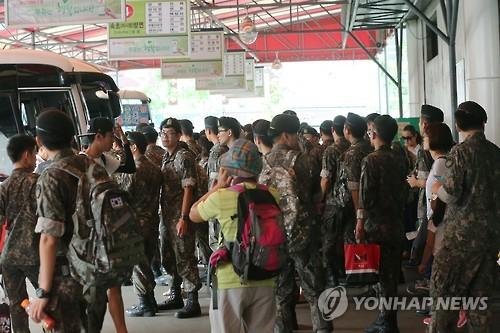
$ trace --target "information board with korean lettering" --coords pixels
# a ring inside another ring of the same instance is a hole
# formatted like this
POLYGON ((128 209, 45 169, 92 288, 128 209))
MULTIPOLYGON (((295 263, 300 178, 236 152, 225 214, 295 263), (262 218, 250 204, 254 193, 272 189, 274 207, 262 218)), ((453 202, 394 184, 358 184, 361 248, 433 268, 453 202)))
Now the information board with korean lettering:
POLYGON ((246 84, 247 82, 244 75, 240 75, 242 76, 223 77, 211 79, 196 79, 195 86, 196 90, 246 90, 246 84))
POLYGON ((30 28, 36 26, 51 26, 83 24, 92 24, 114 22, 123 22, 125 19, 125 0, 5 0, 5 21, 7 26, 22 28, 30 28))
POLYGON ((190 24, 189 19, 190 5, 189 1, 177 0, 150 1, 138 0, 129 0, 127 4, 127 20, 123 23, 110 23, 108 30, 108 56, 110 60, 137 59, 180 58, 188 58, 190 54, 190 24))
POLYGON ((245 74, 245 52, 228 52, 224 54, 224 76, 240 76, 245 74))

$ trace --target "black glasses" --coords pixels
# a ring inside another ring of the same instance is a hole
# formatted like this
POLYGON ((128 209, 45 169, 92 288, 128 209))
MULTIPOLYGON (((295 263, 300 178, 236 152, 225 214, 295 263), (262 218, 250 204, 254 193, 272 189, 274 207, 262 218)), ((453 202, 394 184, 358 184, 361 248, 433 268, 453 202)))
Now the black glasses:
POLYGON ((401 137, 402 139, 406 141, 408 141, 412 139, 414 137, 410 136, 406 136, 408 137, 402 136, 401 137))

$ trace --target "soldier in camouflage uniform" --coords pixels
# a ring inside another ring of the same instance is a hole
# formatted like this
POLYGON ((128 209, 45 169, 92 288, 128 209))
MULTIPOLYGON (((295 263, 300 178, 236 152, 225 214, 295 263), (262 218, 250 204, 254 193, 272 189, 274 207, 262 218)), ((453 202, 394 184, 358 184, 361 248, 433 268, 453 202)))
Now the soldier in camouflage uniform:
POLYGON ((127 315, 132 317, 141 316, 155 316, 156 302, 154 296, 155 283, 153 273, 151 269, 151 264, 157 249, 159 223, 158 210, 160 191, 162 176, 160 169, 144 156, 147 145, 146 137, 141 133, 137 132, 129 132, 127 136, 130 143, 136 166, 136 174, 119 174, 116 179, 121 188, 129 193, 131 200, 132 207, 135 211, 137 220, 140 226, 144 241, 145 253, 147 261, 134 267, 132 278, 134 289, 139 299, 139 304, 134 306, 126 311, 127 315))
POLYGON ((333 121, 329 120, 326 120, 321 123, 320 128, 321 148, 324 155, 324 151, 331 145, 334 144, 334 139, 332 133, 333 121))
POLYGON ((264 156, 271 152, 273 144, 272 140, 273 139, 269 137, 268 133, 270 125, 269 121, 263 119, 259 119, 253 123, 253 132, 254 142, 258 148, 260 153, 264 156))
POLYGON ((294 325, 294 317, 296 300, 294 293, 296 288, 294 274, 297 272, 304 295, 310 306, 314 332, 330 332, 329 324, 323 320, 318 308, 318 298, 323 288, 318 277, 321 265, 319 256, 316 255, 318 247, 312 224, 312 206, 310 176, 310 169, 307 157, 298 150, 298 140, 299 120, 294 116, 282 114, 275 116, 270 125, 269 133, 275 142, 271 152, 264 157, 264 167, 258 182, 276 187, 281 196, 280 201, 280 207, 284 213, 284 221, 287 237, 287 247, 289 258, 287 265, 277 278, 277 288, 276 293, 277 315, 275 332, 292 332, 294 325), (277 172, 281 169, 285 172, 277 172))
MULTIPOLYGON (((152 125, 147 125, 137 129, 139 132, 143 133, 146 138, 148 144, 144 155, 156 166, 159 168, 161 168, 163 157, 166 151, 161 147, 157 145, 158 133, 152 125)), ((161 241, 157 240, 157 249, 154 256, 152 266, 153 273, 156 277, 160 277, 162 274, 160 267, 161 267, 160 242, 161 241)))
MULTIPOLYGON (((362 242, 366 240, 370 243, 379 244, 381 251, 378 296, 388 298, 397 296, 397 288, 401 264, 401 258, 403 231, 403 216, 406 199, 405 195, 406 189, 406 174, 402 159, 391 149, 390 144, 398 130, 397 122, 387 114, 376 118, 373 125, 373 129, 368 132, 375 151, 363 159, 362 163, 359 193, 359 207, 357 211, 356 240, 362 242)), ((394 333, 399 331, 397 325, 397 311, 387 311, 381 310, 377 319, 364 333, 370 333, 389 332, 394 333)))
POLYGON ((13 164, 12 174, 0 186, 0 224, 8 223, 9 234, 1 254, 2 275, 6 294, 9 299, 9 305, 13 328, 14 332, 24 333, 29 332, 28 316, 20 304, 23 300, 28 298, 26 287, 26 277, 30 281, 34 288, 38 288, 39 252, 38 253, 39 235, 33 233, 37 221, 36 210, 36 200, 35 191, 38 175, 33 173, 36 161, 36 143, 33 137, 22 134, 11 138, 7 146, 7 153, 13 164))
MULTIPOLYGON (((57 321, 54 332, 80 332, 87 319, 82 320, 81 306, 83 302, 81 285, 71 277, 66 257, 73 232, 72 216, 75 210, 76 194, 79 180, 62 170, 54 168, 48 168, 40 175, 36 186, 37 208, 38 221, 34 231, 40 234, 40 264, 39 287, 36 291, 37 298, 30 301, 29 314, 35 321, 39 322, 44 311, 57 321)), ((74 133, 72 120, 65 114, 59 111, 44 111, 37 117, 37 144, 45 146, 53 165, 63 160, 81 170, 85 170, 86 165, 82 164, 83 157, 74 155, 71 147, 71 143, 74 133)), ((103 173, 106 171, 97 166, 103 173)))
POLYGON ((202 287, 198 272, 195 254, 195 235, 189 219, 189 211, 195 197, 197 175, 196 170, 196 162, 192 153, 179 144, 181 130, 179 122, 173 118, 168 118, 161 123, 161 134, 162 142, 167 151, 163 159, 162 168, 163 180, 161 194, 162 221, 168 232, 167 239, 172 244, 174 255, 169 251, 163 251, 162 255, 165 260, 164 265, 167 271, 173 278, 169 299, 158 306, 160 310, 182 309, 176 313, 176 318, 188 318, 200 316, 201 310, 198 301, 198 290, 202 287), (184 289, 189 296, 185 307, 180 290, 182 279, 184 283, 184 289))
MULTIPOLYGON (((418 232, 417 236, 413 242, 411 253, 411 263, 418 265, 420 263, 427 237, 427 200, 425 196, 425 184, 433 163, 433 159, 428 150, 420 149, 417 154, 416 166, 412 176, 408 176, 408 182, 411 188, 415 188, 419 189, 419 193, 417 213, 418 227, 418 232)), ((444 115, 441 110, 431 105, 422 105, 419 127, 420 127, 421 133, 425 133, 426 127, 432 123, 441 123, 444 119, 444 115)))
MULTIPOLYGON (((443 222, 444 226, 442 247, 434 259, 431 281, 431 295, 434 299, 438 297, 489 297, 490 301, 497 280, 498 268, 496 261, 500 246, 500 148, 485 138, 484 128, 487 118, 485 110, 477 103, 469 101, 459 105, 455 115, 457 128, 465 139, 462 143, 453 147, 446 160, 446 167, 442 187, 437 183, 431 190, 443 201, 447 203, 447 207, 443 222)), ((447 311, 443 309, 434 309, 432 327, 432 332, 444 333, 453 332, 457 321, 458 311, 447 311)), ((490 309, 468 309, 469 325, 474 332, 490 332, 490 309)), ((487 304, 491 306, 491 301, 487 304)))
POLYGON ((183 120, 179 120, 179 122, 181 126, 182 135, 180 140, 186 143, 190 151, 191 150, 195 156, 197 162, 199 163, 201 159, 202 147, 194 140, 193 135, 193 131, 194 127, 191 121, 186 119, 181 119, 183 120))
POLYGON ((344 130, 344 135, 351 145, 345 153, 340 177, 343 184, 347 184, 347 191, 340 192, 348 197, 339 199, 345 203, 343 222, 344 238, 346 242, 351 243, 355 241, 354 236, 354 232, 356 216, 355 213, 359 206, 359 185, 361 174, 361 168, 362 160, 373 150, 370 144, 364 137, 367 130, 367 126, 365 120, 357 114, 349 113, 346 119, 344 130))
POLYGON ((342 225, 342 207, 336 202, 333 190, 337 184, 337 179, 344 154, 351 144, 344 137, 343 130, 346 118, 343 116, 337 116, 332 123, 331 133, 333 133, 334 143, 326 148, 323 156, 321 176, 321 184, 324 206, 322 221, 322 244, 323 266, 325 269, 326 281, 329 286, 336 285, 344 269, 343 244, 343 234, 340 228, 342 225))
MULTIPOLYGON (((220 157, 228 150, 227 146, 221 145, 218 138, 218 118, 211 116, 209 116, 204 119, 205 125, 205 132, 208 140, 209 140, 215 145, 210 150, 207 166, 208 168, 208 191, 216 184, 220 167, 220 157)), ((219 225, 217 219, 211 219, 208 224, 209 228, 209 242, 210 246, 213 251, 217 250, 219 245, 218 243, 219 225)))

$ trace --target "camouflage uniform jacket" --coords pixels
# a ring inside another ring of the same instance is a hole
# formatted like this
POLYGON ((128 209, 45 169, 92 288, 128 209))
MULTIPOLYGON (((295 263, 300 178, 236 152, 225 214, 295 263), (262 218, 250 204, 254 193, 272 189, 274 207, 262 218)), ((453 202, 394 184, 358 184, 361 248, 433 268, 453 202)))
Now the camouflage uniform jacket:
POLYGON ((362 161, 367 155, 373 151, 373 149, 370 144, 370 143, 363 139, 356 139, 354 143, 352 143, 348 150, 345 152, 343 166, 344 170, 347 180, 348 189, 351 191, 358 191, 361 174, 361 167, 362 161))
POLYGON ((344 153, 346 152, 350 145, 350 144, 343 136, 338 143, 335 143, 327 147, 323 155, 322 163, 321 178, 328 178, 329 182, 329 190, 326 196, 325 204, 328 206, 334 205, 333 198, 333 190, 338 176, 341 163, 344 157, 344 153))
POLYGON ((1 255, 1 264, 24 266, 39 265, 39 253, 38 249, 39 235, 33 233, 37 220, 36 209, 36 197, 35 193, 38 176, 27 169, 15 169, 7 180, 0 185, 0 224, 4 223, 6 217, 8 224, 8 236, 1 255))
MULTIPOLYGON (((75 211, 78 183, 78 179, 62 170, 54 168, 52 166, 62 163, 73 166, 83 172, 88 166, 88 158, 81 155, 75 155, 71 149, 66 149, 61 151, 54 157, 53 162, 40 176, 37 182, 36 194, 37 200, 37 211, 38 219, 35 232, 40 233, 45 233, 57 238, 62 238, 58 243, 57 257, 65 257, 73 234, 73 223, 72 216, 75 211)), ((95 171, 99 171, 107 176, 106 170, 97 164, 95 171)))
POLYGON ((158 209, 161 185, 162 183, 162 174, 159 168, 155 165, 143 155, 135 160, 136 166, 136 173, 132 174, 121 174, 117 175, 116 179, 121 188, 129 193, 130 201, 140 225, 144 236, 153 236, 158 233, 158 226, 159 222, 158 209))
POLYGON ((160 146, 154 145, 148 145, 146 149, 145 156, 156 166, 161 167, 162 163, 163 157, 166 151, 162 148, 160 146))
POLYGON ((456 251, 467 251, 472 254, 486 249, 491 250, 496 254, 500 248, 500 150, 497 146, 486 139, 484 133, 476 133, 462 143, 455 146, 447 156, 444 177, 444 183, 438 194, 440 198, 448 204, 443 222, 445 224, 443 233, 444 235, 443 246, 456 251))
POLYGON ((311 233, 312 221, 311 217, 312 211, 312 189, 310 181, 310 169, 308 159, 306 155, 297 151, 292 154, 288 154, 291 150, 287 145, 275 145, 272 149, 270 153, 265 156, 263 172, 260 177, 259 182, 275 187, 279 193, 287 193, 296 192, 297 201, 297 205, 291 207, 287 203, 289 199, 280 197, 280 205, 285 215, 289 210, 291 216, 296 216, 296 221, 291 221, 285 217, 284 218, 288 241, 288 248, 290 252, 294 252, 304 250, 311 241, 311 233), (264 175, 266 164, 272 167, 282 167, 287 170, 292 178, 292 182, 295 187, 292 192, 289 188, 285 188, 289 182, 278 179, 269 179, 268 175, 264 175), (291 165, 293 156, 297 156, 292 169, 291 165))
POLYGON ((208 185, 209 189, 211 188, 217 179, 220 167, 220 158, 224 153, 228 151, 227 145, 226 147, 217 142, 211 149, 209 154, 208 163, 208 172, 209 180, 208 185))
POLYGON ((324 154, 324 153, 328 147, 329 147, 334 144, 334 142, 333 138, 331 139, 330 139, 323 141, 321 145, 320 146, 322 153, 322 157, 324 154))
POLYGON ((192 139, 186 142, 186 143, 189 149, 195 156, 196 161, 199 162, 201 159, 202 148, 201 147, 194 139, 192 139))
POLYGON ((197 177, 196 162, 193 153, 179 145, 172 154, 166 153, 163 158, 161 171, 163 176, 161 195, 161 203, 162 215, 165 219, 165 223, 180 218, 183 198, 184 188, 192 185, 194 197, 196 194, 196 181, 197 177))
POLYGON ((406 202, 406 174, 402 159, 391 149, 389 145, 384 145, 363 159, 361 169, 360 192, 359 209, 364 211, 365 221, 365 228, 368 240, 377 242, 392 241, 398 241, 402 239, 403 225, 403 214, 406 202))

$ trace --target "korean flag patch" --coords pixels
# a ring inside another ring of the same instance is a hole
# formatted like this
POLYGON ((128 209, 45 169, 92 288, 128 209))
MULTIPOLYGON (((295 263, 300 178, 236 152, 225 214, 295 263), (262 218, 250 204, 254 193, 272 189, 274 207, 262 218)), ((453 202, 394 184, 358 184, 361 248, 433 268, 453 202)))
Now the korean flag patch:
POLYGON ((123 201, 121 197, 110 198, 110 203, 113 209, 117 209, 123 207, 123 201))

